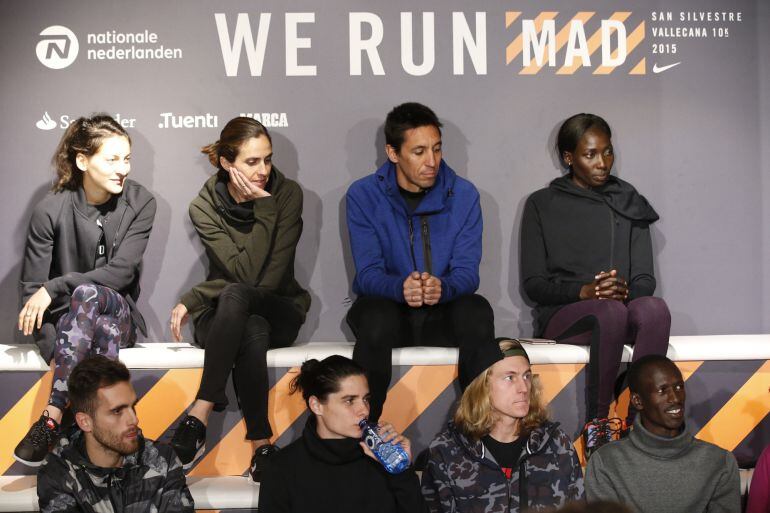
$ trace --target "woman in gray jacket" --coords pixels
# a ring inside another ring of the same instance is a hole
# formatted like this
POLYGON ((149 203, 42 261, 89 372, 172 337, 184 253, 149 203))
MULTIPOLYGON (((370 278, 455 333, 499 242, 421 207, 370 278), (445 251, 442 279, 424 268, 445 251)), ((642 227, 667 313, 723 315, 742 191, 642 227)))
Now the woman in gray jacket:
POLYGON ((51 397, 44 411, 15 449, 14 459, 30 466, 39 466, 58 437, 62 414, 68 403, 67 382, 70 372, 79 361, 92 354, 101 354, 117 360, 119 348, 135 344, 137 329, 146 336, 145 322, 136 307, 142 258, 151 231, 156 210, 155 198, 144 187, 126 178, 130 171, 131 140, 126 131, 111 116, 100 114, 75 120, 65 132, 52 160, 58 177, 51 191, 34 209, 29 227, 21 279, 23 306, 18 317, 18 329, 26 335, 33 335, 44 359, 55 363, 51 397))

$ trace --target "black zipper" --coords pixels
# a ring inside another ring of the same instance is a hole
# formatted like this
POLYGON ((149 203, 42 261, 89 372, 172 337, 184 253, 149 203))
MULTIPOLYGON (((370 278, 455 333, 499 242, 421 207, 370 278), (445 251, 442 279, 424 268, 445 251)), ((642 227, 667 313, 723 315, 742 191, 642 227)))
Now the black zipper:
POLYGON ((417 268, 415 255, 414 250, 414 233, 412 217, 408 217, 409 236, 410 248, 411 256, 413 264, 413 270, 415 271, 419 270, 417 268))
POLYGON ((429 229, 428 220, 427 216, 421 216, 421 222, 423 243, 424 259, 425 264, 427 273, 432 275, 432 259, 431 250, 429 229))
POLYGON ((612 270, 614 265, 614 251, 615 229, 615 216, 614 212, 610 207, 610 233, 611 237, 610 242, 610 259, 609 266, 607 271, 612 270))

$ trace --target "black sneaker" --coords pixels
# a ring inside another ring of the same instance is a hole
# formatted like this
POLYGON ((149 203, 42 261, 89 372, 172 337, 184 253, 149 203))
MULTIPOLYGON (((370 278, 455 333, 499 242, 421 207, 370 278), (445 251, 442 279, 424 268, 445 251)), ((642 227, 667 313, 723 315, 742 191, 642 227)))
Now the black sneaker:
POLYGON ((269 457, 280 450, 278 446, 270 444, 260 446, 256 449, 251 461, 249 473, 254 482, 260 482, 264 468, 269 457))
POLYGON ((582 434, 585 460, 587 461, 596 450, 610 442, 620 439, 625 430, 625 423, 619 418, 604 418, 600 419, 594 419, 586 423, 582 434))
POLYGON ((193 465, 203 454, 205 450, 206 426, 197 418, 193 416, 187 415, 177 427, 172 439, 171 444, 182 464, 184 470, 190 469, 193 465))
POLYGON ((44 411, 39 420, 32 425, 26 435, 15 448, 13 458, 19 462, 32 467, 36 467, 40 466, 48 453, 60 436, 60 426, 56 421, 50 418, 47 410, 44 411))

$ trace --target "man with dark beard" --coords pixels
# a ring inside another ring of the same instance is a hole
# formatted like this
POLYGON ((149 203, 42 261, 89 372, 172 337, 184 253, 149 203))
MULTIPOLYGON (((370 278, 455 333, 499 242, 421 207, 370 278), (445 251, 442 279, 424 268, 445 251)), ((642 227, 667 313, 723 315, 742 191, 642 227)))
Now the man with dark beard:
POLYGON ((38 497, 41 512, 113 512, 120 511, 194 512, 194 503, 186 484, 180 461, 170 447, 156 444, 141 435, 135 408, 137 398, 130 381, 130 373, 122 363, 99 355, 82 361, 74 368, 68 380, 71 408, 77 424, 69 435, 62 438, 57 446, 46 458, 38 474, 38 497))

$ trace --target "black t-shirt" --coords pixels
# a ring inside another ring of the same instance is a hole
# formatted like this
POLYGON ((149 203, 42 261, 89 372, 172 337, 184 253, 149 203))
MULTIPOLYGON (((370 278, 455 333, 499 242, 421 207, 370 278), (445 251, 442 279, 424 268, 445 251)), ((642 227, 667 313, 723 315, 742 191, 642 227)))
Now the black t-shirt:
POLYGON ((428 190, 423 190, 416 192, 412 192, 404 189, 399 186, 398 188, 400 194, 405 201, 410 214, 414 212, 426 194, 428 190))
POLYGON ((102 231, 97 248, 94 264, 94 268, 98 268, 107 264, 106 243, 104 232, 104 227, 110 220, 110 214, 116 209, 118 195, 112 195, 110 199, 104 203, 97 205, 87 204, 87 216, 90 221, 94 222, 100 227, 102 231))
POLYGON ((517 468, 520 456, 526 444, 527 437, 521 436, 509 443, 503 443, 496 440, 489 435, 482 437, 482 442, 498 463, 508 479, 510 479, 515 469, 517 468))

